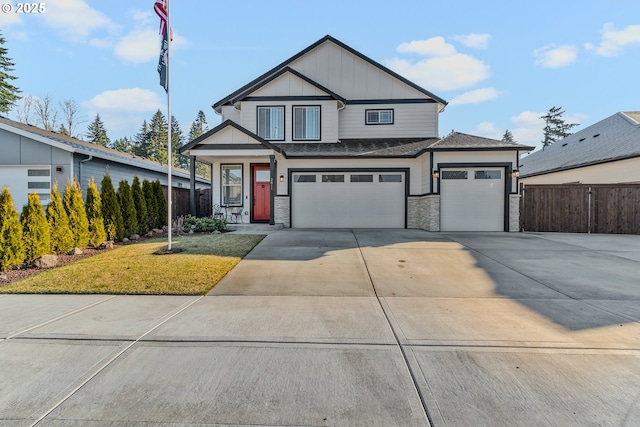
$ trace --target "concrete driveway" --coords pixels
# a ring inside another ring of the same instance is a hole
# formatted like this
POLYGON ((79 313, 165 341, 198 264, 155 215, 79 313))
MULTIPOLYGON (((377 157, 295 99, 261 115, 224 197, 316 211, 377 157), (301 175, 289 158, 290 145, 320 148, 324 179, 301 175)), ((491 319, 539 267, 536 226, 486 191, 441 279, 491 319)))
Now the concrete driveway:
POLYGON ((242 425, 372 425, 389 426, 640 425, 640 236, 480 233, 430 233, 414 230, 284 230, 269 235, 205 297, 0 295, 0 424, 5 425, 242 425))

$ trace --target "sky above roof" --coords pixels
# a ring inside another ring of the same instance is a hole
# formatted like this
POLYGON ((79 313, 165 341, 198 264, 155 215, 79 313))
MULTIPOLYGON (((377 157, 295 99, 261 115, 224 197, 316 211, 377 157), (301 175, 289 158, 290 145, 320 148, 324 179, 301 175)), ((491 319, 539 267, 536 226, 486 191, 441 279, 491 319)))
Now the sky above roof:
MULTIPOLYGON (((554 105, 563 107, 568 122, 580 123, 575 132, 620 111, 639 111, 637 67, 640 50, 640 2, 635 0, 577 1, 350 1, 220 1, 172 0, 171 5, 171 24, 174 36, 171 61, 171 109, 186 134, 200 109, 205 112, 210 129, 221 122, 211 105, 328 34, 449 102, 440 116, 439 136, 446 136, 451 130, 498 139, 509 129, 519 143, 539 147, 544 123, 538 118, 554 105)), ((159 19, 153 10, 153 0, 50 0, 43 2, 43 12, 17 13, 18 2, 4 1, 0 19, 0 28, 15 67, 13 73, 23 96, 49 97, 55 104, 72 98, 80 107, 81 123, 77 132, 82 138, 90 121, 99 113, 111 139, 137 134, 144 119, 148 119, 160 108, 166 115, 167 99, 156 72, 160 45, 159 19)), ((17 119, 15 107, 8 117, 17 119)))

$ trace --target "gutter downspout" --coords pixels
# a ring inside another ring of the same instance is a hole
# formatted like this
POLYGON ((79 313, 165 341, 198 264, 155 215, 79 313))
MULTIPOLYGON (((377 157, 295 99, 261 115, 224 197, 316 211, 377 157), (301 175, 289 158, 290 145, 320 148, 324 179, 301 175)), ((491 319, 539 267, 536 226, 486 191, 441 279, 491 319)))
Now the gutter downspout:
POLYGON ((79 162, 79 178, 80 186, 82 189, 83 175, 83 163, 90 161, 93 159, 93 155, 88 155, 89 157, 79 162))

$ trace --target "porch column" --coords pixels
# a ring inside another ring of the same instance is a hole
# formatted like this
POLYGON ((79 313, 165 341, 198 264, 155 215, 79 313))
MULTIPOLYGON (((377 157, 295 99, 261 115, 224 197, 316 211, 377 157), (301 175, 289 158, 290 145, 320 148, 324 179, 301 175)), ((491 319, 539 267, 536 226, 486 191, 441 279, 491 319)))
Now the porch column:
POLYGON ((197 215, 196 206, 196 202, 195 198, 196 194, 196 180, 195 176, 196 172, 196 160, 195 156, 190 156, 190 213, 193 217, 197 215))
POLYGON ((271 154, 273 155, 269 155, 270 163, 270 219, 269 224, 274 226, 275 222, 275 191, 274 178, 277 172, 276 167, 275 155, 271 154))

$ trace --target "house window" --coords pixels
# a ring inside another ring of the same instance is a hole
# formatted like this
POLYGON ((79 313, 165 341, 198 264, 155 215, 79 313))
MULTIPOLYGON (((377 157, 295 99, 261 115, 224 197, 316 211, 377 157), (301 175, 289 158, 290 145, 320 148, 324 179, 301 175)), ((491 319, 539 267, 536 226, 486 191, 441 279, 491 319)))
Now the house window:
POLYGON ((380 174, 379 177, 379 182, 402 182, 402 175, 400 174, 380 174))
POLYGON ((320 106, 293 106, 293 140, 320 140, 320 106))
POLYGON ((258 107, 257 112, 257 135, 267 140, 284 140, 284 106, 274 106, 272 107, 258 107))
POLYGON ((316 175, 294 175, 294 182, 316 182, 316 175))
POLYGON ((221 165, 221 205, 232 206, 242 206, 242 167, 241 163, 236 165, 221 165))
POLYGON ((478 180, 481 179, 501 179, 501 171, 499 170, 478 170, 474 172, 474 179, 478 180))
POLYGON ((350 181, 353 182, 373 182, 373 175, 370 174, 366 175, 358 175, 352 174, 350 177, 350 181))
POLYGON ((394 109, 385 109, 383 110, 365 110, 365 122, 367 125, 394 124, 394 109))
POLYGON ((468 177, 468 171, 454 170, 449 170, 445 171, 442 171, 442 179, 447 180, 453 180, 451 179, 460 180, 458 179, 466 180, 468 177))
POLYGON ((322 182, 344 182, 344 175, 322 175, 322 182))

